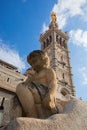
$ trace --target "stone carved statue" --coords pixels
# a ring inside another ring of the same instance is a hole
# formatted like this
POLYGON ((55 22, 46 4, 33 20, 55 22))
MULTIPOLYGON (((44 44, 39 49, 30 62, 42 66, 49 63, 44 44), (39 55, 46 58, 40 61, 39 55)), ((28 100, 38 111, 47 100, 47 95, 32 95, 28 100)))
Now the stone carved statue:
POLYGON ((20 102, 21 102, 23 109, 27 117, 45 118, 47 116, 51 115, 58 112, 57 111, 55 104, 55 98, 56 94, 57 86, 56 76, 54 71, 53 69, 49 67, 49 58, 46 53, 40 50, 36 50, 32 52, 27 56, 27 59, 28 63, 32 66, 33 70, 32 72, 28 74, 28 77, 26 81, 22 83, 21 83, 17 86, 16 93, 18 97, 20 102))

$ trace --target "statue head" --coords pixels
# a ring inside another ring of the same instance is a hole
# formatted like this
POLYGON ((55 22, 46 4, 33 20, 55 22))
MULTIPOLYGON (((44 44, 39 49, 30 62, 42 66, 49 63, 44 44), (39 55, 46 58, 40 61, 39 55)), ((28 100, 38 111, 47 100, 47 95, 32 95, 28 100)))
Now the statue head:
POLYGON ((34 50, 36 51, 32 51, 27 57, 27 60, 28 62, 36 72, 37 72, 44 68, 45 67, 46 69, 49 65, 49 58, 47 54, 48 53, 43 52, 45 51, 39 50, 34 50))

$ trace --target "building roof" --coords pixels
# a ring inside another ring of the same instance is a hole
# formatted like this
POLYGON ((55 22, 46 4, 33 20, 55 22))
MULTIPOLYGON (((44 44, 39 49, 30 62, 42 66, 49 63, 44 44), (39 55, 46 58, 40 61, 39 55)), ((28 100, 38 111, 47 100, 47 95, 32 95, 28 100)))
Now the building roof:
POLYGON ((2 60, 0 58, 0 65, 1 65, 13 70, 17 70, 19 69, 15 66, 2 60))

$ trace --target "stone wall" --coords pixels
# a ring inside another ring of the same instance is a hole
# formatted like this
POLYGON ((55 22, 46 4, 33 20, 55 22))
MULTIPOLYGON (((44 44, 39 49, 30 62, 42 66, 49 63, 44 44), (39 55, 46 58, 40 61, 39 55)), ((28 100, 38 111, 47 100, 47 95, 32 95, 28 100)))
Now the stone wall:
POLYGON ((5 125, 10 121, 16 117, 21 117, 22 115, 22 108, 18 100, 16 95, 12 93, 8 93, 4 91, 1 91, 0 89, 0 105, 3 98, 4 96, 5 98, 4 105, 4 109, 3 113, 4 111, 3 118, 3 125, 5 125))

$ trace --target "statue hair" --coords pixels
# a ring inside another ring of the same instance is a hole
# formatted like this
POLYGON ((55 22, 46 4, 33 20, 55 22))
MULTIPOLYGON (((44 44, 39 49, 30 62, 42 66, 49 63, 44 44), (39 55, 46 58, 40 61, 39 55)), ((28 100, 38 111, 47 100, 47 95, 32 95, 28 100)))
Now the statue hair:
POLYGON ((46 52, 45 52, 41 50, 35 50, 31 52, 27 57, 27 61, 31 66, 31 60, 35 57, 37 57, 39 59, 40 56, 42 60, 41 61, 41 65, 43 65, 47 67, 49 66, 50 62, 49 58, 46 52))

